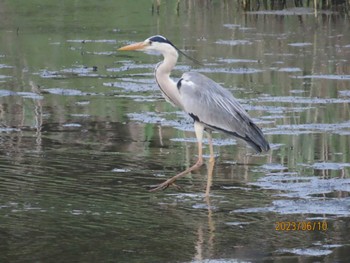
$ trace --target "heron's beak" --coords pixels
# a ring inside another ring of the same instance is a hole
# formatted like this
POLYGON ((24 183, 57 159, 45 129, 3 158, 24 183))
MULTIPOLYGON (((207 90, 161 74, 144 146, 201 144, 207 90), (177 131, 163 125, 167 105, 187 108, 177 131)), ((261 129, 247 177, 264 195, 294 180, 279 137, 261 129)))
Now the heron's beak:
POLYGON ((137 50, 141 50, 145 48, 146 44, 143 42, 138 42, 140 43, 135 43, 130 45, 124 46, 118 49, 120 51, 124 51, 137 50))

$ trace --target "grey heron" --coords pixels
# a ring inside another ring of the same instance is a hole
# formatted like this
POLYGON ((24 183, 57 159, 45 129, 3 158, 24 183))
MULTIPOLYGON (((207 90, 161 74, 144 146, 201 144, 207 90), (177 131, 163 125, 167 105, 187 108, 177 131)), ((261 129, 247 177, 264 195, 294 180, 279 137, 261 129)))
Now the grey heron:
POLYGON ((245 110, 229 91, 225 89, 220 85, 209 78, 197 72, 185 72, 177 82, 171 79, 170 74, 177 62, 179 53, 186 55, 176 47, 166 38, 159 35, 148 37, 145 41, 124 46, 117 50, 124 51, 138 50, 141 51, 156 51, 162 55, 164 59, 162 62, 158 63, 155 69, 155 78, 164 98, 174 106, 178 107, 188 113, 192 118, 194 122, 194 128, 198 144, 198 158, 196 163, 184 171, 172 177, 156 187, 153 190, 165 189, 179 178, 197 169, 203 164, 202 148, 203 132, 207 131, 210 154, 210 161, 214 163, 214 156, 211 132, 214 130, 239 138, 245 141, 258 152, 268 151, 270 147, 261 130, 252 120, 245 110))

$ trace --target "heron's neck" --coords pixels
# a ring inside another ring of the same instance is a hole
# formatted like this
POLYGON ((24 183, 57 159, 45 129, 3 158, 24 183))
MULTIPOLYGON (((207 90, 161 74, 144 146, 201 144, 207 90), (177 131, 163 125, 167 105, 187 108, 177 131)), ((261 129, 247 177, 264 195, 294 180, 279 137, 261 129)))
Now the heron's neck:
POLYGON ((157 70, 158 74, 165 75, 169 77, 172 70, 175 66, 177 62, 178 56, 178 54, 176 53, 169 53, 165 55, 164 56, 164 60, 158 65, 157 70))
POLYGON ((180 95, 175 82, 170 78, 170 74, 172 70, 176 64, 178 56, 177 53, 173 54, 172 53, 165 56, 164 55, 164 60, 158 64, 155 70, 155 74, 156 80, 166 100, 174 105, 179 107, 182 108, 182 105, 180 101, 180 95))

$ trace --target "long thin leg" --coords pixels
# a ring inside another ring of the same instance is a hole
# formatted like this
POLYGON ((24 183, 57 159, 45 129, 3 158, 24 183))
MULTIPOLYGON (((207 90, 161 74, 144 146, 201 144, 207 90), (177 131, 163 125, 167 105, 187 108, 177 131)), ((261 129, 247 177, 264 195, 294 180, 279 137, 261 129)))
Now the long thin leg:
POLYGON ((212 185, 213 177, 213 171, 215 163, 215 159, 213 157, 212 161, 211 158, 207 165, 207 173, 208 171, 207 178, 207 183, 205 195, 205 199, 207 203, 208 207, 209 210, 210 208, 210 203, 209 199, 210 191, 212 185))
POLYGON ((171 185, 179 178, 199 168, 203 164, 202 147, 202 141, 203 137, 204 127, 201 123, 195 121, 194 126, 196 135, 198 143, 198 158, 196 163, 195 164, 184 171, 170 178, 164 182, 158 185, 154 188, 149 191, 152 191, 163 190, 167 188, 171 185))
POLYGON ((212 141, 212 135, 210 129, 207 133, 209 147, 210 153, 210 158, 207 167, 208 172, 207 181, 206 193, 205 194, 206 200, 208 207, 209 212, 211 212, 210 209, 210 205, 209 196, 213 178, 213 170, 215 163, 215 159, 212 141))
POLYGON ((213 149, 212 138, 211 131, 207 131, 208 143, 209 143, 210 157, 209 161, 211 162, 215 162, 214 150, 213 149))

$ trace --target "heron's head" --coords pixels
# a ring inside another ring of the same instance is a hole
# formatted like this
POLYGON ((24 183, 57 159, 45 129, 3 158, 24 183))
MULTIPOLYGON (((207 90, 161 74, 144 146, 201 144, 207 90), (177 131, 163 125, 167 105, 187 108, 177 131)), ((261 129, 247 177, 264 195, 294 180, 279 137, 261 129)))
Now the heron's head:
POLYGON ((177 49, 169 40, 162 36, 158 35, 147 38, 144 42, 135 43, 130 45, 124 46, 118 49, 120 51, 128 51, 132 50, 145 51, 155 51, 160 53, 164 55, 172 53, 177 55, 177 49))
POLYGON ((129 51, 133 50, 144 51, 155 51, 163 55, 165 59, 170 58, 177 60, 178 56, 178 52, 179 53, 183 55, 195 63, 199 65, 203 65, 200 62, 186 54, 176 47, 166 38, 160 35, 156 35, 146 39, 145 41, 124 46, 118 49, 120 51, 129 51))

